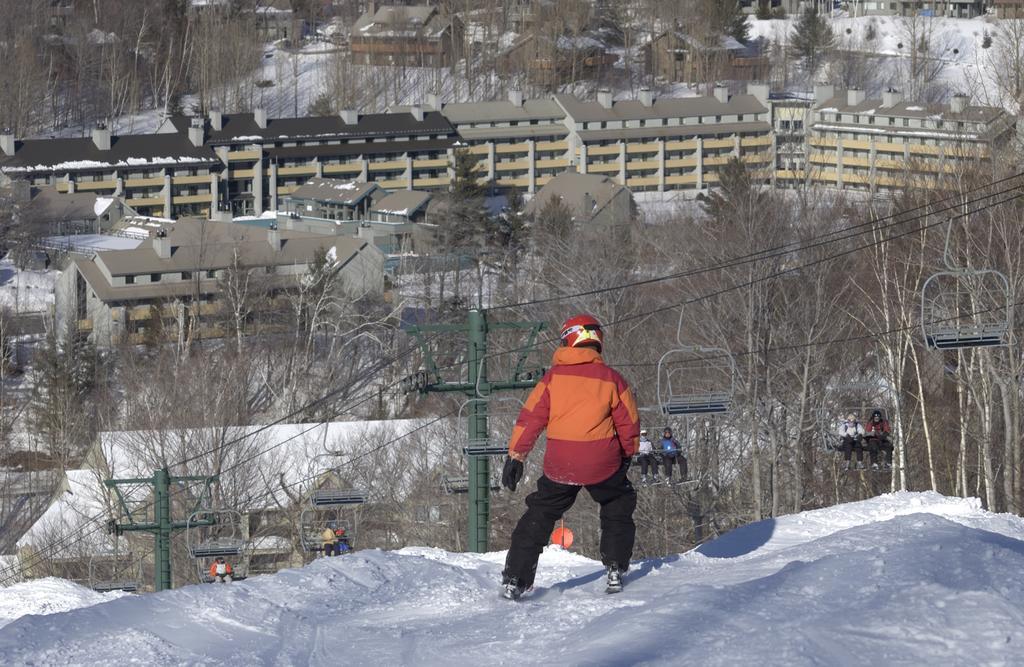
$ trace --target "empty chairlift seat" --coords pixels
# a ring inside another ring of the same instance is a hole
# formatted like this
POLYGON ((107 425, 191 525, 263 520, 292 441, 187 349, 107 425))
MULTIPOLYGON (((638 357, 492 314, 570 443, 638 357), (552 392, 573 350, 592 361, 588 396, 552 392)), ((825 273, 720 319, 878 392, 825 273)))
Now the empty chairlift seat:
POLYGON ((657 399, 662 414, 672 416, 690 416, 724 414, 732 410, 735 387, 735 363, 728 351, 722 348, 695 346, 682 346, 664 353, 658 364, 657 399))
POLYGON ((978 269, 956 265, 951 250, 951 235, 954 225, 950 222, 946 237, 943 260, 947 269, 931 275, 922 286, 921 322, 923 335, 927 349, 957 349, 1008 345, 1011 325, 1011 298, 1009 282, 1004 274, 994 269, 978 269))

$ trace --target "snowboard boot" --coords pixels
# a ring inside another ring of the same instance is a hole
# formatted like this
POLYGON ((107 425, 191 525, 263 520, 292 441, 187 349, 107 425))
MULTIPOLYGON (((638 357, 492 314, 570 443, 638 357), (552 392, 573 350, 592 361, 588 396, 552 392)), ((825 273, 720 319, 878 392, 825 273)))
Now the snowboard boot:
POLYGON ((659 477, 657 475, 653 475, 652 479, 650 483, 653 485, 656 485, 660 483, 659 477))
POLYGON ((892 463, 888 461, 884 463, 883 466, 885 470, 891 470, 892 468, 892 463))
POLYGON ((642 476, 639 483, 642 485, 644 485, 648 484, 648 480, 647 476, 642 476))
POLYGON ((862 461, 857 461, 856 465, 856 469, 861 470, 862 470, 866 467, 862 461))
POLYGON ((879 464, 877 463, 872 463, 871 466, 872 471, 878 471, 879 469, 879 464))
POLYGON ((503 598, 514 601, 519 599, 527 589, 520 585, 517 577, 511 577, 502 584, 501 595, 503 598))
POLYGON ((621 592, 623 587, 622 576, 624 570, 620 569, 618 565, 613 563, 607 567, 607 578, 606 593, 611 594, 621 592))

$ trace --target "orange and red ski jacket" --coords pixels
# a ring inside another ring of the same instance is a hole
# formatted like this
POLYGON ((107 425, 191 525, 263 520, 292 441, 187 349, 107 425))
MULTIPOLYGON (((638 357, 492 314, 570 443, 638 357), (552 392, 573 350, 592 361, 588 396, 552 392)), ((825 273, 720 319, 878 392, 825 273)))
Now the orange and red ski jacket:
POLYGON ((639 419, 635 402, 627 383, 617 372, 605 365, 599 353, 591 347, 570 348, 562 347, 555 351, 551 368, 532 391, 519 415, 509 443, 509 457, 524 462, 543 429, 547 428, 547 446, 544 462, 544 473, 549 479, 563 484, 580 485, 596 484, 607 479, 619 469, 623 458, 632 457, 639 447, 639 419))
MULTIPOLYGON (((217 564, 215 560, 211 565, 209 569, 209 573, 211 577, 217 577, 217 564)), ((230 575, 234 573, 230 564, 225 562, 226 569, 225 574, 230 575)))

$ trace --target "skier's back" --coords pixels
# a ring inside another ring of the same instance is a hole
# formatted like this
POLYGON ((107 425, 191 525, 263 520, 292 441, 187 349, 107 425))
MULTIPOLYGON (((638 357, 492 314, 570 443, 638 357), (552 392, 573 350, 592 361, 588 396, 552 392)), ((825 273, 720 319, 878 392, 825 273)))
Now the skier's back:
POLYGON ((514 427, 502 479, 504 485, 514 491, 523 473, 523 463, 543 430, 548 432, 543 475, 538 481, 537 490, 526 498, 527 510, 513 532, 503 576, 503 594, 513 600, 533 585, 538 558, 557 520, 571 507, 580 489, 586 487, 592 498, 600 504, 602 562, 609 568, 609 592, 621 588, 621 573, 628 568, 636 532, 632 516, 636 503, 636 493, 626 476, 629 459, 638 449, 639 419, 632 394, 623 377, 603 363, 601 325, 591 316, 583 315, 566 320, 561 333, 562 346, 554 354, 553 365, 530 394, 514 427))

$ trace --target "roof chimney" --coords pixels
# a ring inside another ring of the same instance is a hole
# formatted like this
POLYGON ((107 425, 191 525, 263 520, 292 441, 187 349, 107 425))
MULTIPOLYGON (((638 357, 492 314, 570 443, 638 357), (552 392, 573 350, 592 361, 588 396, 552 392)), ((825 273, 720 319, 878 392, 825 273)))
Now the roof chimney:
POLYGON ((722 85, 715 85, 713 92, 714 96, 717 100, 723 104, 727 104, 729 100, 729 91, 727 87, 722 85))
POLYGON ((217 108, 211 108, 209 112, 209 117, 211 128, 216 131, 221 131, 223 128, 223 119, 221 111, 217 108))
POLYGON ((111 147, 111 133, 106 124, 102 122, 98 122, 92 132, 92 138, 95 145, 100 151, 108 151, 111 147))
POLYGON ((14 155, 15 151, 15 137, 11 128, 5 127, 0 132, 0 152, 9 157, 14 155))
POLYGON ((340 115, 344 123, 349 124, 357 124, 359 120, 359 114, 357 111, 349 109, 345 109, 340 111, 340 115))
POLYGON ((598 102, 604 109, 611 109, 613 105, 613 97, 611 91, 607 89, 598 89, 596 97, 598 102))
POLYGON ((161 259, 170 259, 171 255, 171 245, 165 229, 162 228, 157 231, 155 236, 153 239, 153 248, 157 255, 161 259))
POLYGON ((883 92, 882 99, 882 108, 890 108, 895 106, 901 102, 901 94, 896 89, 890 88, 883 92))
POLYGON ((648 88, 641 88, 639 92, 638 99, 644 107, 652 107, 654 102, 654 97, 652 91, 648 88))
POLYGON ((193 117, 190 122, 190 126, 188 130, 189 139, 193 146, 198 147, 202 146, 204 144, 205 136, 205 123, 201 117, 193 117))
POLYGON ((421 122, 424 120, 424 111, 421 105, 416 104, 410 106, 410 112, 416 121, 421 122))
POLYGON ((425 97, 424 105, 425 109, 436 111, 441 111, 441 104, 437 95, 432 93, 428 93, 425 97))
POLYGON ((752 83, 747 83, 747 94, 752 96, 756 99, 763 105, 768 106, 769 103, 770 89, 768 84, 752 83))
POLYGON ((257 125, 260 129, 267 129, 267 111, 263 108, 256 108, 254 111, 254 120, 257 125))
POLYGON ((834 88, 831 84, 823 83, 815 84, 814 91, 814 99, 816 104, 820 105, 824 103, 828 100, 834 97, 834 88))
POLYGON ((267 234, 267 240, 275 252, 281 251, 283 245, 279 229, 276 223, 271 222, 267 234))
POLYGON ((950 104, 950 109, 952 113, 961 114, 965 112, 968 104, 968 98, 965 94, 957 93, 952 96, 950 104))
POLYGON ((856 106, 864 102, 866 95, 864 89, 854 88, 847 89, 847 104, 850 106, 856 106))
POLYGON ((508 99, 511 104, 516 107, 522 107, 524 102, 523 96, 523 92, 518 89, 510 89, 508 92, 508 99))

